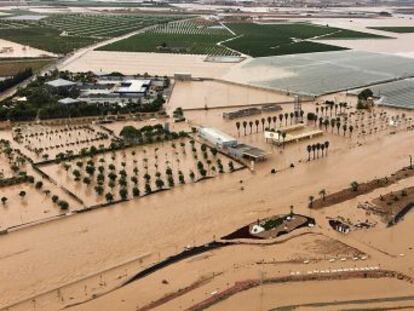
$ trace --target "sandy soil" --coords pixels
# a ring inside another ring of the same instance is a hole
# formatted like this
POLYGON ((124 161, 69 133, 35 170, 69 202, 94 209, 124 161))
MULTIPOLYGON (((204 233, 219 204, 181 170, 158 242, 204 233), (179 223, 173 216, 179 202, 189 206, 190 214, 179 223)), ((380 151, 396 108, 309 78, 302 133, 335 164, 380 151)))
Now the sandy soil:
POLYGON ((170 54, 148 53, 120 52, 97 51, 90 51, 61 69, 77 72, 92 71, 112 72, 116 71, 125 74, 134 74, 147 72, 152 75, 165 75, 172 76, 176 73, 191 73, 193 77, 207 77, 212 78, 220 76, 230 68, 236 64, 232 63, 216 63, 204 62, 205 56, 199 55, 170 54))
POLYGON ((345 257, 352 258, 354 253, 353 249, 330 238, 314 234, 310 234, 291 239, 282 244, 264 246, 258 245, 239 245, 226 247, 189 258, 166 268, 147 277, 144 282, 138 281, 128 285, 99 299, 74 308, 72 310, 90 310, 94 309, 107 310, 108 302, 111 301, 111 307, 121 310, 132 310, 138 307, 142 307, 162 296, 173 292, 179 288, 184 288, 202 279, 209 280, 204 286, 196 290, 196 298, 190 294, 178 299, 179 303, 173 302, 161 306, 159 310, 179 310, 178 305, 184 301, 187 307, 194 301, 196 301, 201 297, 208 297, 212 291, 225 288, 230 285, 242 275, 246 277, 251 275, 255 277, 261 272, 281 274, 289 274, 291 269, 295 269, 306 260, 314 260, 316 265, 323 266, 324 262, 328 262, 328 258, 345 257), (133 298, 130 293, 136 293, 133 298))
POLYGON ((5 48, 9 48, 9 47, 13 48, 13 51, 9 52, 1 52, 0 54, 0 58, 24 58, 49 57, 55 57, 56 55, 52 53, 31 47, 22 45, 11 41, 3 40, 5 39, 0 39, 0 51, 5 48))
MULTIPOLYGON (((299 284, 267 285, 249 290, 228 299, 208 309, 213 311, 238 309, 236 310, 268 310, 284 306, 309 304, 314 303, 326 303, 330 302, 334 305, 322 306, 318 305, 298 308, 298 310, 313 310, 316 308, 319 310, 330 310, 350 307, 346 304, 336 303, 346 297, 346 300, 373 299, 377 299, 390 297, 390 292, 403 296, 413 295, 414 291, 413 287, 407 287, 403 282, 396 280, 342 280, 344 281, 316 282, 307 282, 299 284), (298 302, 297 297, 298 290, 300 290, 300 302, 298 302), (380 284, 386 285, 388 286, 379 286, 380 284)), ((365 304, 361 303, 359 307, 373 307, 369 304, 365 304)), ((382 304, 375 304, 376 308, 382 304)), ((357 303, 351 306, 358 307, 357 303)), ((414 300, 410 304, 414 306, 414 300)), ((394 307, 399 303, 393 303, 394 307)))
POLYGON ((172 110, 177 107, 181 107, 184 109, 203 109, 206 107, 210 108, 223 107, 235 107, 270 103, 291 102, 295 99, 291 96, 283 95, 277 92, 254 88, 245 87, 216 81, 175 81, 174 90, 171 97, 168 102, 167 109, 172 110))

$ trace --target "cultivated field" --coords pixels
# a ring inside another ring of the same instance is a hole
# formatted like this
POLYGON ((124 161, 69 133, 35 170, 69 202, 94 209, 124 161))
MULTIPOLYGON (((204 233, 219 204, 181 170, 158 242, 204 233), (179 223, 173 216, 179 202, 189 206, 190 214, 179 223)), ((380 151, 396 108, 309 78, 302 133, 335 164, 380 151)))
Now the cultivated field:
POLYGON ((226 56, 239 54, 230 50, 223 46, 218 45, 219 42, 224 41, 232 37, 232 35, 226 28, 219 24, 205 21, 201 19, 172 22, 166 24, 160 25, 142 34, 136 35, 100 48, 100 50, 115 51, 138 52, 150 52, 171 53, 194 54, 223 55, 226 56))
POLYGON ((378 35, 354 31, 303 23, 278 24, 274 25, 246 23, 233 23, 224 25, 211 23, 199 26, 195 20, 169 23, 142 34, 131 37, 100 48, 100 50, 146 52, 167 52, 214 55, 237 55, 236 51, 256 57, 275 55, 343 50, 343 48, 305 40, 330 39, 386 38, 378 35), (226 46, 232 49, 226 49, 226 46))
POLYGON ((8 76, 16 75, 15 74, 28 68, 33 68, 31 69, 35 72, 42 68, 48 64, 50 63, 51 59, 32 59, 30 60, 18 60, 4 61, 0 61, 0 71, 1 75, 8 76))
POLYGON ((321 43, 306 41, 307 40, 330 39, 338 38, 347 39, 378 38, 385 38, 380 36, 359 32, 311 24, 303 23, 276 24, 272 25, 262 24, 248 24, 244 23, 240 24, 235 23, 226 25, 235 32, 238 37, 233 40, 226 42, 225 45, 231 48, 254 57, 260 57, 274 55, 320 52, 327 51, 343 50, 343 48, 321 43))
POLYGON ((406 26, 399 26, 401 27, 395 26, 384 26, 382 27, 368 27, 371 29, 379 30, 388 32, 397 33, 413 33, 414 31, 414 27, 406 26))
POLYGON ((31 125, 29 126, 23 126, 15 129, 14 138, 20 145, 24 147, 23 151, 29 155, 35 162, 39 162, 48 160, 55 159, 57 155, 77 155, 89 151, 92 146, 97 150, 107 148, 115 137, 101 128, 88 125, 81 125, 53 126, 31 125))
POLYGON ((122 35, 155 24, 162 23, 179 18, 175 16, 126 15, 85 14, 54 14, 38 21, 28 21, 4 20, 0 19, 0 38, 59 54, 64 54, 102 40, 122 35))
POLYGON ((241 167, 239 164, 209 148, 189 139, 181 139, 147 146, 135 147, 113 152, 108 152, 93 158, 83 158, 65 162, 60 165, 56 164, 42 167, 41 169, 54 179, 62 182, 70 191, 78 194, 87 205, 92 205, 124 199, 142 196, 151 193, 152 191, 168 189, 178 185, 182 185, 195 182, 206 177, 215 177, 222 173, 229 172, 241 167), (122 193, 123 189, 127 191, 122 193))

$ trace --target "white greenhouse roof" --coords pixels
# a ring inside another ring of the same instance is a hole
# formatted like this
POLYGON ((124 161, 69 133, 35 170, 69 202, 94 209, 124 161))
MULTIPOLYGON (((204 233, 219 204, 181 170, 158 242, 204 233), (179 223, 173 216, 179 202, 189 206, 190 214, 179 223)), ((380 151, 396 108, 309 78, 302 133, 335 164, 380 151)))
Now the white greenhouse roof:
POLYGON ((414 59, 393 55, 356 51, 336 51, 329 52, 301 54, 278 56, 256 58, 234 67, 230 70, 229 79, 236 82, 299 94, 316 96, 333 92, 353 89, 376 83, 387 82, 397 78, 414 76, 414 59), (252 76, 253 71, 258 73, 252 76), (265 74, 261 74, 265 70, 265 74))

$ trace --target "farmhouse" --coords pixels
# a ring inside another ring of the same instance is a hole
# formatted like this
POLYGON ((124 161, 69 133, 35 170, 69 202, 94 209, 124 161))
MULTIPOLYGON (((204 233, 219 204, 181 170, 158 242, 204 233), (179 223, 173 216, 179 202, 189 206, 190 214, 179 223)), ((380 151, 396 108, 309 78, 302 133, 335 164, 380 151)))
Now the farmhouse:
POLYGON ((128 80, 122 81, 118 87, 114 90, 114 93, 117 94, 122 97, 143 97, 148 94, 147 93, 149 89, 151 84, 151 80, 147 79, 149 80, 128 80))
POLYGON ((46 82, 45 84, 51 88, 53 90, 59 92, 64 91, 68 91, 70 90, 77 85, 77 83, 67 80, 59 78, 59 79, 54 80, 46 82))

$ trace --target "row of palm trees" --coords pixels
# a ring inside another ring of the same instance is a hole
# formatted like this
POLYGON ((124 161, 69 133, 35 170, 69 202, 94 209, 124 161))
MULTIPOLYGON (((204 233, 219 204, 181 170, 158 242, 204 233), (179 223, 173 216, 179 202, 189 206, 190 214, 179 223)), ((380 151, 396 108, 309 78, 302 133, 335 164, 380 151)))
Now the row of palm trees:
POLYGON ((326 141, 322 143, 316 143, 309 145, 307 145, 306 150, 308 154, 308 161, 310 161, 311 159, 311 154, 312 156, 312 160, 319 158, 319 157, 321 153, 321 157, 327 156, 328 154, 328 150, 330 145, 329 141, 326 141))
POLYGON ((302 120, 304 115, 304 111, 302 109, 299 113, 298 111, 287 113, 282 113, 277 116, 268 116, 267 118, 263 117, 264 118, 254 120, 246 121, 247 120, 240 122, 239 120, 235 123, 238 134, 240 137, 240 130, 242 126, 244 131, 244 136, 246 136, 248 127, 249 127, 249 134, 253 134, 253 129, 255 129, 255 133, 258 133, 260 128, 263 132, 267 128, 271 128, 273 123, 273 128, 276 128, 279 120, 279 127, 286 126, 288 125, 288 120, 291 125, 295 120, 295 122, 300 119, 302 120))
POLYGON ((345 112, 348 106, 348 103, 344 102, 336 103, 328 101, 327 100, 326 104, 319 107, 318 106, 315 108, 315 112, 319 119, 320 114, 323 117, 327 117, 328 113, 331 118, 334 114, 336 116, 338 113, 341 114, 345 112))

